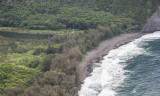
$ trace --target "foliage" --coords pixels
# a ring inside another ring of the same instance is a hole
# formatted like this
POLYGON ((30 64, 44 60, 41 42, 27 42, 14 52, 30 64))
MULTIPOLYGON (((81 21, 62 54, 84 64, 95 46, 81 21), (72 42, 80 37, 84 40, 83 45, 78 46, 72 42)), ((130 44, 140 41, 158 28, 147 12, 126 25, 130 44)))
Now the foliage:
POLYGON ((34 75, 38 73, 38 72, 35 71, 37 70, 34 70, 27 68, 16 65, 13 66, 12 64, 3 63, 1 64, 0 65, 0 71, 1 69, 0 74, 0 89, 4 89, 5 87, 9 87, 16 86, 18 84, 23 84, 27 86, 30 85, 29 83, 32 78, 33 80, 34 75))
POLYGON ((46 30, 71 29, 78 29, 83 30, 93 28, 95 28, 100 25, 102 26, 106 26, 111 24, 111 22, 120 22, 116 20, 124 19, 126 23, 131 23, 132 26, 136 26, 138 24, 143 25, 147 17, 150 16, 160 3, 158 0, 150 1, 152 0, 129 0, 131 1, 125 0, 95 0, 91 1, 81 0, 74 1, 76 0, 68 0, 62 1, 52 0, 48 0, 44 2, 43 0, 26 0, 28 1, 22 0, 17 0, 11 1, 13 0, 8 0, 8 2, 6 1, 2 1, 1 3, 1 7, 0 26, 11 27, 17 27, 29 29, 42 30, 46 30), (127 20, 130 19, 129 21, 127 20))
POLYGON ((51 34, 54 36, 52 38, 44 39, 34 39, 34 37, 29 39, 19 38, 19 40, 17 35, 16 38, 10 38, 0 37, 0 88, 2 96, 68 96, 74 96, 79 88, 80 83, 78 80, 79 69, 79 65, 84 56, 86 52, 90 50, 99 44, 102 40, 110 38, 116 35, 128 32, 132 32, 140 29, 146 19, 157 7, 160 2, 157 0, 103 0, 34 0, 1 0, 0 3, 0 27, 0 31, 5 31, 23 33, 40 35, 38 34, 51 34))

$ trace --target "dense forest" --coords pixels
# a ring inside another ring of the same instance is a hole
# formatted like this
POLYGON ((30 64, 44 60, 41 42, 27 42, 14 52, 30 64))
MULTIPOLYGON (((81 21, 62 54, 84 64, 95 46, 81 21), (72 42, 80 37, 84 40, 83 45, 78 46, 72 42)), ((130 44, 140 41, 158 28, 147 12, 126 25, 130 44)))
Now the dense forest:
POLYGON ((47 29, 51 30, 64 29, 75 29, 84 30, 92 28, 95 28, 100 25, 105 26, 112 26, 112 23, 122 23, 118 21, 123 21, 127 23, 123 24, 115 24, 124 26, 121 28, 126 28, 129 22, 132 26, 136 25, 141 28, 147 17, 157 8, 159 1, 159 0, 127 0, 91 0, 93 1, 87 0, 55 0, 5 0, 1 0, 1 3, 0 8, 1 6, 0 14, 1 12, 0 19, 0 26, 15 27, 31 29, 38 29, 42 30, 47 29))
POLYGON ((11 31, 30 34, 51 34, 53 37, 46 39, 39 39, 31 38, 27 39, 21 38, 9 38, 0 36, 0 96, 74 96, 77 92, 79 90, 80 84, 78 77, 79 71, 79 66, 82 59, 86 52, 90 50, 99 44, 102 40, 107 39, 119 34, 130 32, 136 32, 141 30, 145 23, 148 17, 157 9, 160 4, 160 0, 0 0, 0 32, 13 32, 11 31))

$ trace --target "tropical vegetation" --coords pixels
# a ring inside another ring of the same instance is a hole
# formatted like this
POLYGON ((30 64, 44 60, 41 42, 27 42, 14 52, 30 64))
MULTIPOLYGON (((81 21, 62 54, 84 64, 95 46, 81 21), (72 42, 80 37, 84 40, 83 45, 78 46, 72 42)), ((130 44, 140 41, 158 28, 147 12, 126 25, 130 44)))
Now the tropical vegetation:
POLYGON ((156 9, 159 6, 160 2, 159 0, 95 0, 0 0, 0 95, 5 96, 74 96, 79 89, 80 84, 78 76, 79 74, 79 66, 81 61, 86 53, 87 52, 98 45, 101 41, 123 33, 140 31, 140 30, 144 25, 147 19, 156 9), (42 38, 41 35, 44 36, 49 35, 49 37, 42 38), (12 32, 15 36, 10 36, 12 32), (26 37, 28 33, 30 38, 26 37))

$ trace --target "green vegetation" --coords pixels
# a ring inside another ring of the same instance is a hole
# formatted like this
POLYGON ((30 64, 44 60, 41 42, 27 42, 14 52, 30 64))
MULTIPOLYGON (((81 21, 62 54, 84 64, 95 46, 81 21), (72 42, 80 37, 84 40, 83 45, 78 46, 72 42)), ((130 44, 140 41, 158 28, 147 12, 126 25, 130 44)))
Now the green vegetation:
POLYGON ((0 65, 0 71, 1 69, 0 75, 1 79, 0 77, 1 81, 0 79, 1 83, 0 81, 0 88, 1 90, 5 88, 6 87, 10 87, 15 86, 19 84, 24 84, 25 86, 29 86, 31 81, 35 75, 36 75, 40 72, 38 71, 37 71, 34 69, 33 69, 26 67, 18 65, 13 65, 9 63, 3 63, 1 64, 0 65))
POLYGON ((160 3, 159 0, 102 0, 58 0, 0 0, 0 32, 4 31, 7 32, 15 32, 21 34, 23 33, 41 35, 50 34, 54 36, 47 39, 37 39, 31 38, 27 39, 21 38, 12 38, 0 37, 0 95, 5 96, 72 96, 76 93, 79 88, 78 73, 79 69, 79 65, 84 56, 86 52, 98 45, 102 40, 110 38, 116 35, 128 32, 132 32, 139 31, 144 24, 146 20, 155 10, 160 3))
POLYGON ((60 34, 58 35, 63 34, 61 35, 66 34, 73 34, 79 32, 84 32, 81 30, 68 30, 64 29, 58 30, 32 30, 19 28, 13 27, 0 27, 0 31, 9 32, 23 33, 36 34, 60 34))
POLYGON ((60 1, 54 0, 19 0, 2 0, 0 3, 1 3, 0 18, 0 26, 9 27, 16 27, 28 29, 44 30, 71 29, 78 29, 82 30, 86 29, 95 28, 100 25, 103 26, 107 26, 114 22, 116 22, 121 18, 126 21, 125 19, 132 19, 128 21, 130 21, 134 20, 134 24, 132 21, 132 25, 143 25, 147 17, 152 14, 155 9, 159 6, 159 0, 140 0, 108 0, 95 0, 91 1, 83 0, 64 0, 60 1), (72 7, 69 6, 74 6, 72 7))
MULTIPOLYGON (((3 85, 1 89, 3 90, 1 94, 9 96, 13 96, 13 93, 14 94, 18 95, 23 96, 24 94, 28 96, 42 95, 46 94, 48 90, 45 89, 52 89, 56 91, 51 91, 48 96, 51 94, 56 94, 51 96, 60 96, 58 95, 67 96, 71 96, 75 94, 79 88, 78 77, 79 64, 82 59, 83 55, 85 55, 87 51, 98 45, 99 42, 104 39, 109 38, 113 36, 127 31, 125 30, 121 30, 114 26, 109 27, 105 27, 101 26, 96 29, 92 29, 81 32, 76 32, 73 34, 59 34, 55 35, 51 38, 47 39, 20 39, 8 38, 0 37, 0 43, 1 47, 0 48, 1 64, 6 67, 10 65, 13 67, 11 72, 17 72, 14 74, 15 73, 10 74, 11 81, 8 81, 6 86, 3 85), (15 83, 19 80, 23 81, 24 82, 15 83), (19 86, 22 86, 23 84, 23 89, 19 89, 19 86), (21 92, 17 94, 17 90, 21 90, 21 92), (19 79, 12 79, 12 77, 15 77, 19 79), (22 79, 21 76, 25 76, 22 79), (11 83, 15 82, 14 84, 11 83), (36 90, 33 92, 31 91, 36 90), (26 72, 26 74, 23 73, 26 72)), ((0 81, 5 82, 5 78, 0 81)), ((3 70, 2 73, 4 73, 3 70)))

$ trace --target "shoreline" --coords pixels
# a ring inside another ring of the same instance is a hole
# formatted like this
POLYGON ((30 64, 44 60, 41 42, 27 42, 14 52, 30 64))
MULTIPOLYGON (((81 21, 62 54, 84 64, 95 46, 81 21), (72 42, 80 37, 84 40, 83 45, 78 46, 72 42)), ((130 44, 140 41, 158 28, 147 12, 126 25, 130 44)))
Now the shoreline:
POLYGON ((86 54, 83 59, 80 65, 79 77, 79 81, 80 85, 82 82, 83 84, 85 79, 88 75, 89 76, 93 69, 92 68, 93 63, 95 63, 102 59, 103 59, 104 56, 108 54, 108 52, 120 46, 130 42, 134 40, 139 38, 144 35, 148 33, 144 33, 138 32, 136 33, 127 33, 118 35, 111 38, 103 41, 95 48, 86 53, 86 54))

